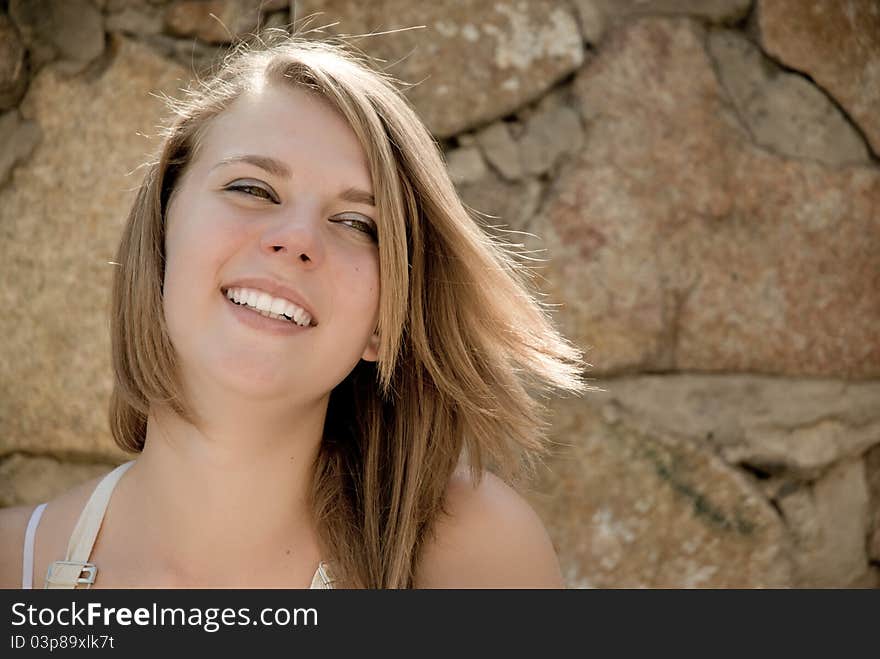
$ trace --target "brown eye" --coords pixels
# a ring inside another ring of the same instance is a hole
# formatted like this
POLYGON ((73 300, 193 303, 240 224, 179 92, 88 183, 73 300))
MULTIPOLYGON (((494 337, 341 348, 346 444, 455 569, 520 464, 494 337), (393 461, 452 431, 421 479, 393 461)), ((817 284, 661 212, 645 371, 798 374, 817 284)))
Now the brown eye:
POLYGON ((346 217, 340 217, 337 221, 344 223, 348 226, 351 226, 357 230, 369 235, 375 240, 377 240, 377 231, 374 225, 370 222, 358 218, 346 217))
POLYGON ((260 186, 244 184, 246 185, 232 185, 225 188, 226 190, 238 192, 250 196, 268 200, 274 202, 275 200, 271 193, 260 186))

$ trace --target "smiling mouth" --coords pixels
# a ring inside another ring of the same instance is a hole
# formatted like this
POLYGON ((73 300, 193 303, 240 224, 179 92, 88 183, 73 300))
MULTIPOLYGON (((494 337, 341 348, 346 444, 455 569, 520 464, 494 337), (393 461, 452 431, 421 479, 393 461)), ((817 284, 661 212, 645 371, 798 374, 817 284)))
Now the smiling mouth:
MULTIPOLYGON (((261 309, 246 302, 236 301, 229 293, 229 289, 219 289, 228 303, 229 302, 240 308, 246 309, 266 318, 306 329, 317 326, 316 322, 310 318, 308 324, 303 324, 297 320, 298 315, 295 313, 291 314, 285 313, 273 313, 265 309, 261 309)), ((305 320, 305 317, 299 320, 305 320)))

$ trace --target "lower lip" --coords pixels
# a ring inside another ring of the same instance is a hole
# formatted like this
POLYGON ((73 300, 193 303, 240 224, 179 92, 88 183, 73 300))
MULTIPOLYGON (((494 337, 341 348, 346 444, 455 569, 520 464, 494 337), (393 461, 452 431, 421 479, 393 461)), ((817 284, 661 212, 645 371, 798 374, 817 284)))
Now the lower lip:
POLYGON ((238 305, 230 300, 226 295, 221 292, 224 300, 234 316, 242 323, 252 328, 278 335, 296 335, 311 329, 311 326, 302 327, 293 322, 280 320, 264 316, 244 305, 238 305))

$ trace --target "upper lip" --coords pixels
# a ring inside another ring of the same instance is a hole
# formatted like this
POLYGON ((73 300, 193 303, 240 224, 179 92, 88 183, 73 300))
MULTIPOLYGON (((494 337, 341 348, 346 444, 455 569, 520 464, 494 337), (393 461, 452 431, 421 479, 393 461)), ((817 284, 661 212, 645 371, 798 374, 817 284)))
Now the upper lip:
POLYGON ((247 278, 237 279, 224 285, 221 290, 225 294, 229 288, 248 288, 260 290, 274 297, 283 298, 304 309, 311 317, 311 326, 317 326, 318 322, 315 314, 311 305, 302 294, 295 289, 278 281, 272 279, 257 277, 247 278))

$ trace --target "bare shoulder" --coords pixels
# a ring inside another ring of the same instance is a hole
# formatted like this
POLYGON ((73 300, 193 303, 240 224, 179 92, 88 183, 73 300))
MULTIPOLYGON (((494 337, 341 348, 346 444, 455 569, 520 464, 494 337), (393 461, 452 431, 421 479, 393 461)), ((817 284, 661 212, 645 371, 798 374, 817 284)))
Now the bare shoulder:
MULTIPOLYGON (((79 514, 101 477, 97 477, 74 487, 48 502, 40 521, 35 539, 35 575, 44 572, 44 565, 58 558, 62 558, 67 545, 67 541, 79 514)), ((23 547, 27 525, 36 505, 24 505, 0 509, 0 588, 11 589, 21 589, 23 559, 23 547)))
POLYGON ((434 533, 423 548, 415 578, 415 588, 565 588, 558 562, 552 543, 540 518, 523 497, 493 474, 485 472, 478 485, 474 485, 467 470, 460 469, 455 472, 449 484, 446 502, 447 515, 443 515, 436 521, 434 533))
POLYGON ((0 509, 0 588, 8 589, 21 587, 22 553, 26 527, 34 506, 16 506, 0 509))

